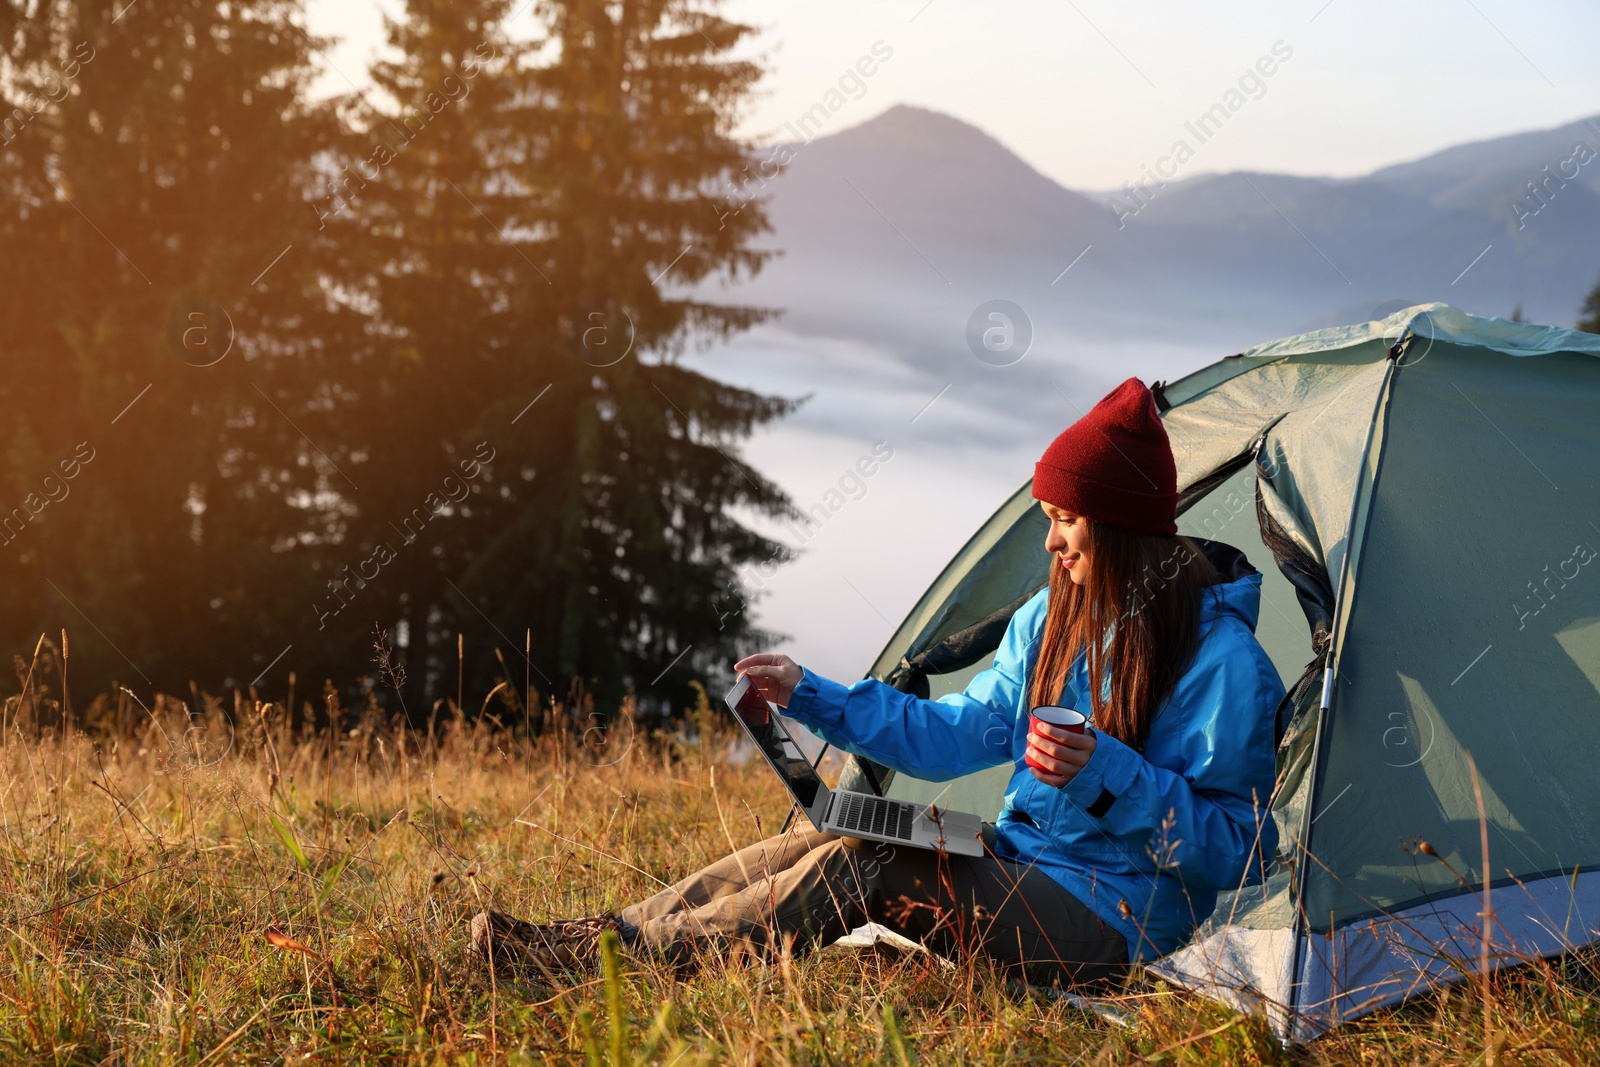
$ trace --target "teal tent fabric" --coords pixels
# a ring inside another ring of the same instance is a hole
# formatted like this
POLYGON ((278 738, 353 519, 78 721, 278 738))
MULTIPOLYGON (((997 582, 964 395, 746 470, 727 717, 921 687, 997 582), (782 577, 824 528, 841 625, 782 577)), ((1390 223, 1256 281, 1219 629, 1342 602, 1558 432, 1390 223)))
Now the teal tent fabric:
MULTIPOLYGON (((1179 468, 1180 532, 1236 546, 1266 576, 1258 635, 1291 692, 1280 710, 1279 782, 1273 806, 1281 844, 1266 884, 1225 894, 1189 945, 1154 965, 1157 972, 1240 1008, 1264 1012, 1284 1039, 1306 1040, 1345 1020, 1466 975, 1457 960, 1476 959, 1484 938, 1482 889, 1486 873, 1495 917, 1488 932, 1497 966, 1562 951, 1600 939, 1600 643, 1600 336, 1476 316, 1434 303, 1370 322, 1269 342, 1155 389, 1179 468), (1479 792, 1490 839, 1487 867, 1479 842, 1479 792)), ((1012 603, 1044 582, 1043 524, 1024 484, 955 558, 880 655, 870 674, 935 696, 959 688, 988 661, 974 651, 1012 603)), ((986 812, 998 809, 1004 769, 945 784, 868 777, 894 795, 986 812)), ((863 769, 848 765, 844 779, 860 788, 863 769)))

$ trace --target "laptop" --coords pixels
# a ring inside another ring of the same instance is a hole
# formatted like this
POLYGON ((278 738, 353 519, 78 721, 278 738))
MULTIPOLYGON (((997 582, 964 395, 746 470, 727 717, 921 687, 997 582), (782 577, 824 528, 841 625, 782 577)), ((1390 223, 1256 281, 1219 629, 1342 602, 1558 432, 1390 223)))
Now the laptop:
POLYGON ((984 855, 980 816, 853 791, 828 788, 766 699, 752 685, 748 677, 742 675, 724 698, 734 717, 794 798, 795 802, 819 832, 972 856, 984 855))

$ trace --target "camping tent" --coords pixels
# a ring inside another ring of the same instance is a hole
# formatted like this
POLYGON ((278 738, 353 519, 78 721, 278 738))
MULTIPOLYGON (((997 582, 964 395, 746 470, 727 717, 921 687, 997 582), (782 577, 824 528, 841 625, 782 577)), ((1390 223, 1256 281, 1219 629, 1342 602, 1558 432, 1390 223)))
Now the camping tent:
MULTIPOLYGON (((1258 636, 1290 691, 1279 711, 1279 779, 1273 806, 1281 843, 1266 883, 1224 894, 1189 946, 1156 963, 1157 972, 1245 1010, 1263 1010, 1280 1036, 1302 1041, 1385 1004, 1492 967, 1600 941, 1600 547, 1600 336, 1479 317, 1433 303, 1359 326, 1322 330, 1261 346, 1153 390, 1177 459, 1181 532, 1240 548, 1265 576, 1258 636)), ((907 691, 934 695, 957 690, 986 665, 1013 611, 1045 582, 1044 520, 1025 485, 983 525, 916 605, 869 673, 907 691)), ((852 759, 845 783, 983 812, 998 811, 1009 766, 949 784, 922 783, 852 759)))

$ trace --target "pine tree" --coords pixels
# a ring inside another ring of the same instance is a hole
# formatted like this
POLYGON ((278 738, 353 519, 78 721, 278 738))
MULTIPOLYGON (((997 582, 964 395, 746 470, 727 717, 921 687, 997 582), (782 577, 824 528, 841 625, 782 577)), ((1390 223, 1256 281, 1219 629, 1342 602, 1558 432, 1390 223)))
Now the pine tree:
POLYGON ((510 308, 523 255, 498 234, 485 213, 502 214, 493 190, 515 138, 511 120, 524 46, 511 41, 499 27, 510 6, 505 0, 409 0, 399 18, 386 20, 388 41, 400 58, 375 65, 371 74, 379 91, 352 118, 361 129, 326 171, 313 209, 327 242, 329 279, 370 315, 366 340, 351 344, 353 359, 341 370, 341 452, 353 456, 348 520, 306 555, 320 586, 304 607, 308 641, 330 662, 358 663, 377 622, 392 631, 406 675, 405 706, 420 719, 432 697, 455 692, 455 633, 482 623, 452 592, 481 538, 475 504, 498 471, 490 456, 506 443, 482 424, 482 412, 503 394, 518 321, 510 308))
POLYGON ((560 459, 543 469, 545 503, 529 500, 479 558, 468 590, 499 588, 498 602, 533 613, 545 656, 563 676, 580 675, 602 692, 631 684, 662 705, 686 695, 686 681, 720 669, 741 640, 754 638, 736 570, 742 565, 783 555, 779 546, 743 526, 731 513, 739 506, 781 515, 791 507, 782 493, 737 457, 737 444, 757 426, 791 409, 786 401, 726 385, 682 365, 688 343, 727 337, 767 317, 765 309, 705 303, 687 288, 711 276, 755 273, 769 254, 749 246, 768 226, 759 201, 730 211, 728 193, 748 167, 751 149, 729 133, 760 69, 729 55, 753 30, 715 15, 713 4, 680 0, 546 0, 537 9, 550 32, 549 47, 529 80, 528 154, 517 175, 530 195, 511 225, 544 237, 536 246, 549 263, 545 278, 525 278, 529 306, 548 316, 555 350, 547 353, 550 394, 524 420, 520 454, 560 459), (518 564, 520 559, 559 561, 559 567, 518 564))
POLYGON ((735 507, 785 514, 787 499, 736 455, 737 445, 754 427, 789 410, 788 402, 719 383, 680 364, 686 342, 729 335, 761 319, 766 312, 670 294, 711 275, 754 272, 766 257, 748 245, 766 226, 759 203, 729 211, 725 188, 747 164, 748 149, 727 132, 759 69, 726 56, 750 31, 689 4, 547 4, 536 11, 550 33, 540 53, 524 57, 495 28, 509 3, 412 0, 389 38, 404 58, 376 69, 375 80, 401 107, 371 120, 374 136, 406 139, 382 177, 361 189, 347 220, 373 261, 361 274, 382 325, 362 390, 360 520, 352 557, 388 546, 395 558, 350 600, 350 619, 392 619, 404 640, 413 715, 454 671, 455 634, 465 630, 475 691, 504 676, 494 649, 547 694, 563 696, 576 679, 608 703, 633 686, 664 709, 750 629, 736 568, 784 553, 735 519, 735 507), (464 463, 475 473, 465 497, 434 510, 443 476, 464 463), (467 85, 464 62, 482 57, 469 89, 452 98, 445 80, 467 85), (522 635, 531 632, 531 656, 524 666, 522 635))
POLYGON ((305 103, 315 43, 293 24, 296 6, 268 0, 33 5, 14 0, 2 9, 9 48, 4 83, 11 123, 0 138, 7 254, 0 263, 0 318, 12 371, 0 379, 5 480, 0 514, 13 519, 0 550, 7 609, 0 641, 30 650, 38 632, 68 628, 85 688, 111 680, 184 692, 189 681, 248 683, 277 653, 283 603, 273 598, 295 581, 295 571, 274 549, 322 520, 312 502, 333 473, 310 465, 301 434, 264 396, 298 389, 322 315, 320 294, 294 250, 314 223, 301 198, 311 159, 333 130, 330 111, 305 103))
POLYGON ((737 569, 784 553, 736 519, 738 508, 786 514, 787 499, 738 457, 739 441, 791 403, 717 382, 681 363, 686 347, 748 328, 767 312, 694 298, 695 282, 759 270, 762 206, 746 194, 748 148, 728 132, 759 69, 728 55, 751 31, 691 3, 546 3, 539 12, 551 36, 536 56, 499 31, 510 5, 502 0, 413 0, 388 31, 402 58, 377 67, 370 102, 307 103, 316 42, 297 25, 298 6, 269 0, 34 6, 0 3, 0 30, 11 44, 0 79, 0 178, 11 195, 0 215, 0 340, 18 370, 0 380, 9 419, 0 428, 0 569, 8 610, 0 638, 13 648, 66 624, 87 689, 113 678, 172 691, 252 682, 276 662, 269 694, 285 674, 346 679, 368 661, 374 620, 402 639, 412 715, 452 684, 455 633, 468 631, 472 691, 484 692, 531 632, 530 674, 547 693, 585 682, 605 701, 634 686, 664 708, 751 632, 737 569))

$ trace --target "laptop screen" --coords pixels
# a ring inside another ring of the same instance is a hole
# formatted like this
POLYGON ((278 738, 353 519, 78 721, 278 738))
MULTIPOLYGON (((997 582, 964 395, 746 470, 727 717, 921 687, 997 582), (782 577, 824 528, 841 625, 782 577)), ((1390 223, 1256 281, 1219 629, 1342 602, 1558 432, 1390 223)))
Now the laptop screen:
POLYGON ((772 714, 767 701, 753 686, 749 686, 733 709, 768 762, 785 781, 797 801, 809 811, 823 786, 820 777, 778 718, 772 714))

